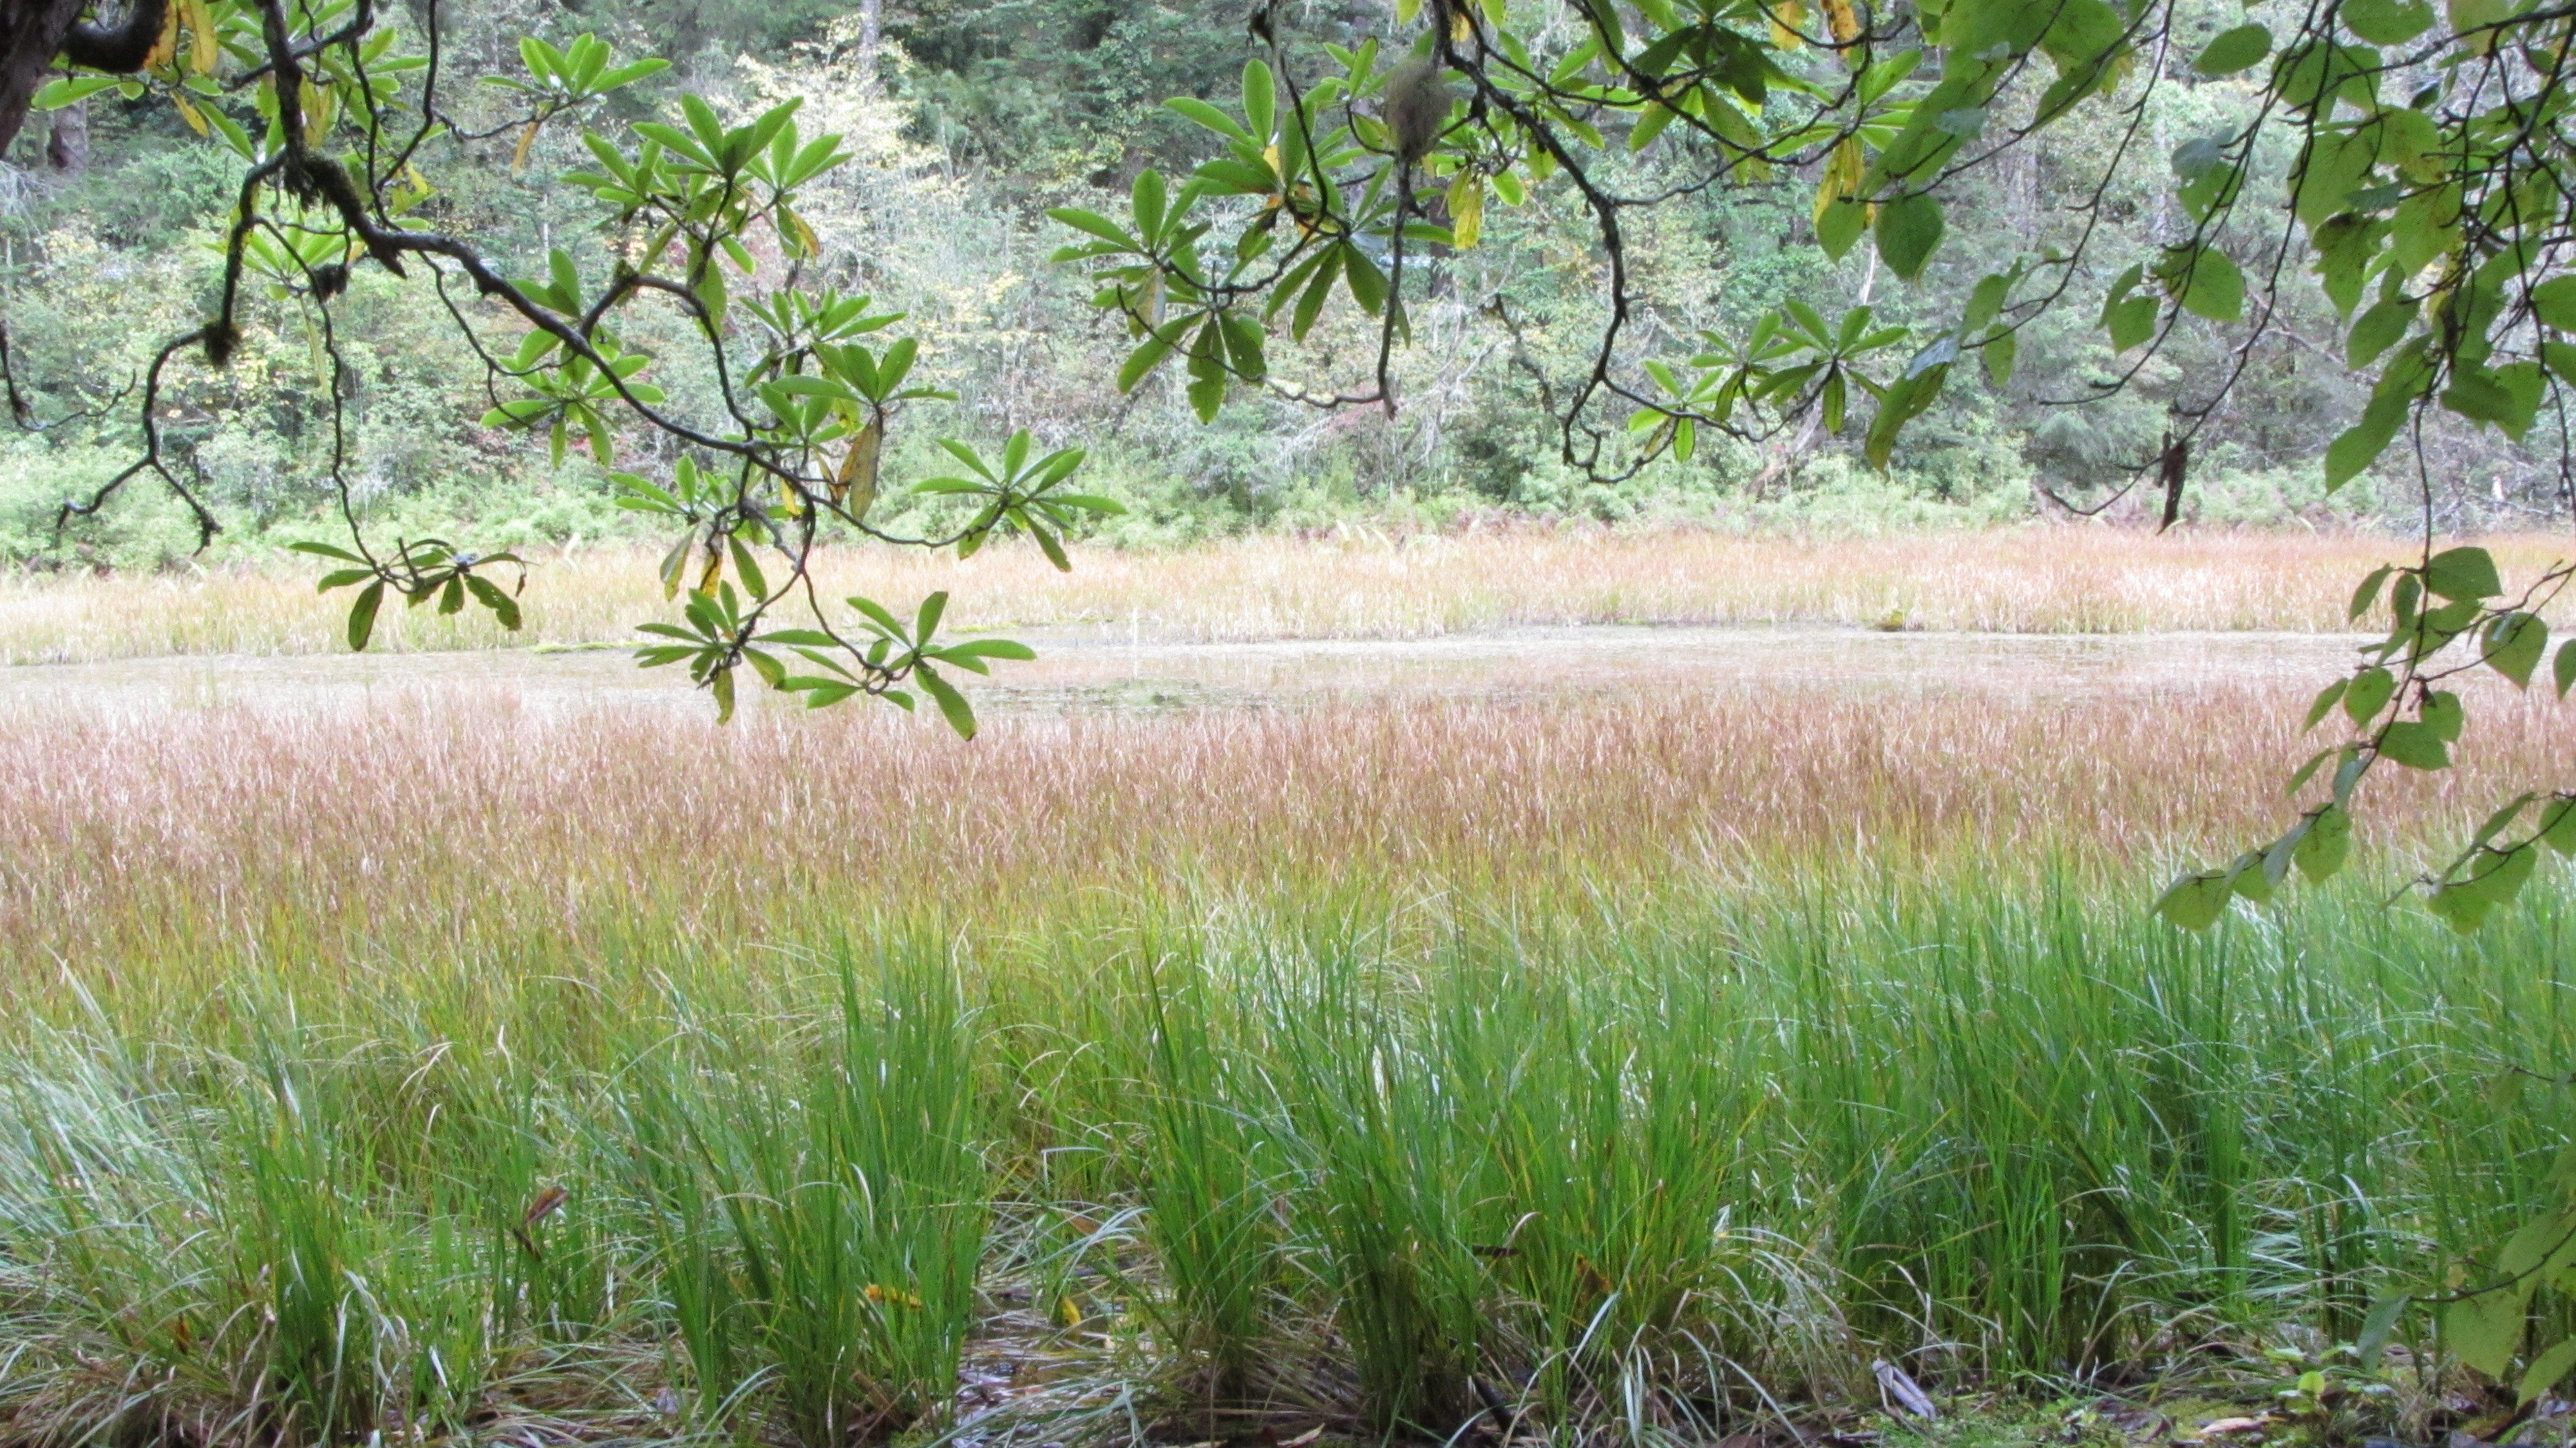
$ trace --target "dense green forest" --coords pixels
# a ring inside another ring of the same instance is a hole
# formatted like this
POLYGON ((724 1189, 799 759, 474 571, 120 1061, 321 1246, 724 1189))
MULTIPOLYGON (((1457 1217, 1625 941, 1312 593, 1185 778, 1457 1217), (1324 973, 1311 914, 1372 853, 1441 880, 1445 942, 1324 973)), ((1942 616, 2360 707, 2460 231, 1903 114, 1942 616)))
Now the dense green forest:
MULTIPOLYGON (((1047 260, 1064 237, 1046 207, 1105 204, 1148 165, 1183 171, 1205 154, 1206 133, 1162 104, 1169 96, 1230 94, 1248 47, 1239 0, 899 0, 868 16, 837 0, 603 0, 557 5, 514 2, 443 16, 450 63, 486 77, 517 73, 516 36, 598 34, 624 55, 664 54, 675 68, 611 102, 637 116, 686 87, 747 108, 803 95, 810 129, 843 130, 858 158, 816 191, 809 213, 834 281, 911 313, 939 383, 958 392, 954 433, 997 438, 1015 429, 1093 450, 1089 485, 1128 504, 1108 539, 1144 543, 1365 517, 1438 524, 1487 515, 1871 528, 2044 516, 2106 502, 2157 453, 2170 405, 2250 345, 2260 349, 2196 449, 2184 515, 2196 521, 2421 522, 2413 475, 2324 497, 2315 458, 2360 407, 2331 313, 2313 288, 2286 289, 2317 315, 2277 317, 2252 345, 2216 327, 2177 336, 2117 395, 2097 396, 2122 371, 2085 304, 2056 309, 2027 332, 2008 384, 1961 377, 1913 427, 1884 475, 1861 461, 1857 418, 1837 437, 1811 420, 1763 444, 1721 443, 1608 484, 1561 465, 1543 399, 1582 365, 1602 280, 1570 198, 1541 189, 1488 217, 1480 246, 1433 256, 1433 292, 1398 363, 1401 409, 1326 409, 1259 394, 1202 427, 1168 374, 1122 396, 1113 379, 1127 343, 1086 301, 1085 279, 1047 260)), ((213 243, 238 173, 221 151, 184 144, 186 119, 165 101, 107 92, 28 126, 0 179, 0 263, 14 364, 55 426, 11 441, 0 467, 0 558, 145 565, 187 555, 197 539, 173 499, 134 499, 56 543, 55 507, 119 466, 132 442, 108 404, 161 342, 197 323, 221 260, 213 243)), ((1993 257, 2067 246, 2090 225, 2092 286, 2177 233, 2167 166, 2258 103, 2254 79, 2203 80, 2173 54, 2145 136, 2095 198, 2117 121, 2069 118, 1961 181, 1951 240, 1919 285, 1899 285, 1864 248, 1834 264, 1809 242, 1812 175, 1696 192, 1658 208, 1630 243, 1630 263, 1659 302, 1632 344, 1647 355, 1801 297, 1830 314, 1864 302, 1893 322, 1950 314, 1993 257)), ((577 454, 555 464, 541 440, 477 425, 491 399, 433 292, 359 275, 338 338, 361 373, 348 408, 365 505, 395 530, 471 523, 492 543, 609 537, 625 526, 601 471, 577 454)), ((234 521, 218 552, 308 524, 327 497, 313 436, 324 369, 317 325, 282 295, 230 371, 182 380, 161 410, 176 456, 234 521)), ((551 246, 600 261, 587 194, 559 178, 585 156, 569 123, 500 130, 424 163, 422 214, 536 273, 551 246)), ((2437 523, 2488 527, 2546 515, 2566 502, 2555 423, 2518 445, 2437 422, 2427 430, 2437 523)), ((1361 38, 1392 21, 1378 4, 1308 4, 1301 34, 1361 38)), ((1323 370, 1373 344, 1367 319, 1326 317, 1314 356, 1323 370)), ((2214 0, 2189 29, 2212 34, 2239 19, 2236 0, 2214 0)), ((2147 517, 2158 502, 2143 487, 2112 501, 2111 516, 2147 517)), ((1622 162, 1649 185, 1668 152, 1650 145, 1622 162)), ((687 351, 673 348, 656 377, 685 392, 687 351)), ((890 483, 927 462, 897 448, 890 483)))

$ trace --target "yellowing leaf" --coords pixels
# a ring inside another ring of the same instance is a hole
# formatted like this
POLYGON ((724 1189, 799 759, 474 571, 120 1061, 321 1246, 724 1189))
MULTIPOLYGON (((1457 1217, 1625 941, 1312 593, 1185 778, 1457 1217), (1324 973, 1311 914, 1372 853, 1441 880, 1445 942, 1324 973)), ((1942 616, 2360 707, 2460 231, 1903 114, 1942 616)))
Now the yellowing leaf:
POLYGON ((1855 195, 1865 170, 1865 164, 1857 138, 1846 138, 1837 145, 1829 158, 1820 183, 1814 209, 1814 220, 1821 223, 1830 207, 1845 198, 1855 195))
MULTIPOLYGON (((1857 38, 1862 28, 1852 0, 1822 0, 1832 36, 1837 43, 1848 44, 1857 38)), ((1861 57, 1856 54, 1851 57, 1856 64, 1861 57)))
POLYGON ((218 36, 205 0, 183 0, 183 8, 190 41, 190 68, 199 75, 213 73, 219 59, 218 36))
POLYGON ((176 57, 181 7, 169 6, 164 9, 160 31, 152 47, 143 60, 140 69, 150 71, 166 66, 176 57))
POLYGON ((524 170, 533 143, 543 122, 543 117, 530 120, 523 131, 514 151, 511 168, 514 174, 524 170))
POLYGON ((203 117, 185 95, 173 93, 172 98, 185 123, 199 136, 204 137, 209 134, 208 127, 203 117))
POLYGON ((855 518, 863 519, 877 492, 880 455, 883 437, 882 418, 872 418, 854 438, 832 487, 833 501, 855 518))
POLYGON ((1784 50, 1797 50, 1802 44, 1801 30, 1806 20, 1806 10, 1803 0, 1781 0, 1770 10, 1772 39, 1777 47, 1784 50))
POLYGON ((1451 220, 1452 241, 1459 250, 1473 249, 1480 237, 1485 187, 1481 173, 1470 170, 1461 173, 1449 187, 1447 199, 1451 220))
POLYGON ((864 1289, 864 1296, 871 1302, 883 1304, 887 1303, 912 1308, 923 1307, 923 1300, 917 1295, 897 1287, 890 1287, 878 1284, 871 1284, 864 1289))

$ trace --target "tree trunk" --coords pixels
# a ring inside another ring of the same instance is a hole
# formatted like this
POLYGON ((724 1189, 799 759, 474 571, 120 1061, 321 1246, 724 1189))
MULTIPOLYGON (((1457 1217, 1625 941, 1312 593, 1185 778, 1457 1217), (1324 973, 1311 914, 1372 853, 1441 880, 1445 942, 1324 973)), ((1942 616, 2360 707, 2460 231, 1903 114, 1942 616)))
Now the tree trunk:
POLYGON ((69 177, 78 177, 86 172, 90 155, 90 138, 88 101, 82 100, 53 113, 46 154, 49 167, 69 177))
POLYGON ((22 129, 31 100, 59 56, 91 69, 122 73, 138 71, 160 33, 168 0, 133 0, 114 23, 78 20, 89 0, 0 0, 0 153, 4 153, 22 129))
POLYGON ((872 94, 877 90, 877 71, 881 46, 882 0, 862 0, 860 8, 860 36, 859 75, 862 92, 872 94))

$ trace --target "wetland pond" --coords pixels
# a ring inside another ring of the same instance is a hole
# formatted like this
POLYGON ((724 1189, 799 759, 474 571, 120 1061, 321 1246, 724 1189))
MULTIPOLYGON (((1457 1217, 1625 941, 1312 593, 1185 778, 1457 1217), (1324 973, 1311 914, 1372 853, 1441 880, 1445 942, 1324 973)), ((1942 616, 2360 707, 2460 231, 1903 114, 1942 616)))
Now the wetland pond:
MULTIPOLYGON (((1510 699, 1648 692, 1756 692, 1771 689, 2020 702, 2170 696, 2226 685, 2314 688, 2351 666, 2360 636, 2281 633, 1992 634, 1811 627, 1728 628, 1588 626, 1514 629, 1408 640, 1326 640, 1223 644, 1157 641, 1118 629, 1057 627, 1009 631, 1039 651, 1036 662, 997 664, 991 678, 960 677, 980 713, 993 717, 1297 707, 1441 697, 1510 699)), ((539 715, 618 710, 708 710, 678 668, 638 669, 622 646, 567 649, 495 649, 453 653, 177 656, 98 663, 21 665, 0 670, 0 711, 141 716, 203 708, 356 711, 476 699, 539 715)), ((764 693, 760 707, 793 712, 792 701, 764 693)))

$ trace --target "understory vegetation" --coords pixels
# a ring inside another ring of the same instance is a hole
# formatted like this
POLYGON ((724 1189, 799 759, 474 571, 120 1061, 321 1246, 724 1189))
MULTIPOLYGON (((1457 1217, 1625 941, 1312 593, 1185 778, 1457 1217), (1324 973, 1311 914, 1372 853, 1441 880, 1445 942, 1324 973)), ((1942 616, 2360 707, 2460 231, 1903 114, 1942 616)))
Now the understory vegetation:
MULTIPOLYGON (((1232 103, 1241 82, 1243 17, 1232 0, 956 0, 888 5, 874 50, 839 4, 779 7, 616 0, 565 10, 513 0, 446 17, 457 80, 520 75, 513 37, 599 33, 621 54, 671 55, 676 69, 612 102, 616 117, 648 115, 682 88, 710 93, 734 117, 798 96, 805 132, 837 131, 855 159, 816 181, 798 205, 822 251, 799 272, 903 312, 924 344, 919 380, 957 393, 952 432, 1087 448, 1083 487, 1126 505, 1098 541, 1148 545, 1380 518, 1420 527, 1491 515, 1841 530, 1989 524, 2095 505, 2157 456, 2168 409, 2236 360, 2225 335, 2178 335, 2115 397, 2069 406, 2127 368, 2083 315, 2032 324, 2008 385, 1963 376, 1911 429, 1884 474, 1862 461, 1864 419, 1709 447, 1612 482, 1562 464, 1545 400, 1585 366, 1602 264, 1583 250, 1579 198, 1558 188, 1494 210, 1475 249, 1437 252, 1394 372, 1403 406, 1328 412, 1258 392, 1203 426, 1174 376, 1123 395, 1114 379, 1132 341, 1088 305, 1090 281, 1047 258, 1069 235, 1046 207, 1118 207, 1141 170, 1187 174, 1205 139, 1161 102, 1175 94, 1232 103)), ((0 562, 154 568, 197 554, 197 522, 175 497, 138 495, 60 535, 56 512, 132 461, 117 398, 159 345, 201 322, 235 180, 224 152, 195 147, 171 105, 106 92, 26 129, 0 187, 0 275, 16 369, 53 427, 0 448, 0 562)), ((1813 170, 1678 197, 1628 238, 1631 272, 1668 298, 1636 318, 1639 355, 1691 346, 1700 327, 1735 328, 1786 300, 1903 323, 1950 316, 1991 258, 2095 237, 2085 284, 2099 287, 2174 231, 2167 162, 2177 146, 2253 114, 2256 80, 2204 78, 2177 63, 2120 170, 2098 195, 2095 165, 2120 139, 2118 116, 2068 119, 1962 182, 1944 256, 1912 287, 1882 275, 1874 253, 1831 262, 1808 242, 1813 170)), ((619 507, 610 469, 478 420, 494 402, 436 295, 360 268, 340 302, 344 472, 360 520, 385 536, 459 536, 480 549, 645 536, 650 521, 619 507)), ((259 315, 227 370, 172 378, 159 421, 176 470, 227 522, 212 557, 260 557, 336 518, 326 420, 330 373, 315 320, 284 296, 248 302, 259 315)), ((2411 466, 2327 496, 2315 458, 2358 411, 2367 386, 2343 367, 2331 308, 2313 296, 2271 318, 2227 407, 2201 427, 2182 516, 2200 522, 2413 523, 2421 503, 2411 466)), ((591 160, 572 124, 505 128, 424 172, 420 219, 481 237, 516 276, 543 273, 555 247, 588 274, 608 265, 586 191, 561 178, 591 160)), ((2443 526, 2513 528, 2562 505, 2563 480, 2542 437, 2525 447, 2436 417, 2423 442, 2443 526)), ((941 504, 903 489, 949 464, 918 427, 890 435, 878 525, 936 529, 941 504)), ((715 384, 672 320, 638 316, 625 336, 674 399, 703 401, 715 384)), ((1317 377, 1375 347, 1372 319, 1336 306, 1315 326, 1317 377)), ((1617 168, 1640 190, 1689 174, 1688 158, 1651 151, 1617 168)), ((517 93, 453 85, 467 118, 500 125, 517 93)), ((673 446, 641 437, 620 466, 667 471, 673 446)), ((775 285, 791 265, 763 240, 748 285, 775 285)), ((2232 0, 2176 23, 2195 34, 2241 21, 2232 0)), ((1316 5, 1320 20, 1359 36, 1384 17, 1316 5)), ((2151 518, 2161 500, 2139 492, 2112 511, 2151 518)))

